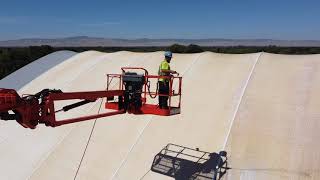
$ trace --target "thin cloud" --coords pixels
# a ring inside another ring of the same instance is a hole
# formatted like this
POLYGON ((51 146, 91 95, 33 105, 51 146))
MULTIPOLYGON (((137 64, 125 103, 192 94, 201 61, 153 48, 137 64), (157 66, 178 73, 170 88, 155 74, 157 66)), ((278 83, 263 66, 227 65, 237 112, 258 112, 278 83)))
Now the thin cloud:
POLYGON ((103 22, 99 23, 84 23, 80 24, 81 26, 92 27, 102 27, 114 25, 119 25, 122 23, 118 22, 103 22))
POLYGON ((61 24, 72 23, 73 21, 73 19, 62 18, 50 17, 44 17, 20 16, 10 16, 12 17, 4 16, 0 16, 0 24, 23 24, 27 22, 30 23, 44 23, 49 22, 57 24, 61 24))
POLYGON ((17 24, 25 22, 23 18, 19 17, 5 17, 1 16, 3 17, 0 16, 0 24, 17 24))
POLYGON ((0 16, 0 24, 11 25, 18 25, 28 23, 45 23, 49 21, 52 23, 50 24, 71 24, 80 26, 85 27, 106 27, 110 26, 119 25, 122 23, 114 21, 98 22, 78 22, 78 23, 73 19, 66 18, 48 17, 36 17, 16 16, 0 16))

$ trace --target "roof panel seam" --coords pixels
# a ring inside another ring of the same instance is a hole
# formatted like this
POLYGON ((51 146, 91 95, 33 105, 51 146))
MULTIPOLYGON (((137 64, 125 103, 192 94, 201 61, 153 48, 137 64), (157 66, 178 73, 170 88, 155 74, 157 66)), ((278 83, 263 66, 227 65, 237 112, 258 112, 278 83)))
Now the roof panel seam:
POLYGON ((242 100, 246 91, 248 85, 252 77, 252 75, 258 62, 259 62, 260 57, 262 56, 263 52, 260 52, 260 53, 257 58, 256 58, 254 63, 252 67, 248 77, 246 81, 242 90, 241 95, 238 102, 232 117, 231 121, 226 138, 225 139, 223 147, 223 150, 225 150, 231 131, 233 125, 236 117, 238 113, 238 111, 242 102, 242 100))

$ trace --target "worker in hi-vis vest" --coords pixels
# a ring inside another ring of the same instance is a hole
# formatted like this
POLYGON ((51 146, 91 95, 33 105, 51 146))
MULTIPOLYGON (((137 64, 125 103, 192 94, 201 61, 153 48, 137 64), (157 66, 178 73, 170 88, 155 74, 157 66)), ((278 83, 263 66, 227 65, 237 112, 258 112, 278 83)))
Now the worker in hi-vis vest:
MULTIPOLYGON (((163 95, 159 95, 159 107, 162 109, 167 109, 168 107, 168 102, 169 88, 170 90, 169 83, 169 79, 165 78, 159 78, 159 91, 158 93, 163 95), (162 96, 165 95, 167 96, 162 96)), ((172 52, 168 51, 166 51, 164 55, 165 57, 165 58, 161 63, 159 67, 158 74, 160 76, 170 76, 173 74, 177 74, 177 72, 170 69, 170 62, 172 58, 172 52)))

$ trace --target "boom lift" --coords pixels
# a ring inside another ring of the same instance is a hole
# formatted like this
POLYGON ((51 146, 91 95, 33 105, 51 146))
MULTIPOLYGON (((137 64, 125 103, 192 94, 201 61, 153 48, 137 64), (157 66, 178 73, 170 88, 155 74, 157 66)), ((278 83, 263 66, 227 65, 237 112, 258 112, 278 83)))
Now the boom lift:
POLYGON ((127 113, 136 114, 151 114, 163 116, 168 116, 178 114, 180 113, 181 99, 181 93, 182 77, 176 76, 165 76, 149 75, 146 69, 139 67, 124 67, 126 68, 121 68, 122 72, 121 74, 107 74, 107 89, 103 91, 73 92, 62 92, 61 90, 49 89, 45 89, 33 95, 23 95, 20 97, 16 91, 12 89, 0 89, 0 119, 5 120, 15 120, 24 127, 34 129, 39 124, 44 124, 48 126, 54 127, 72 123, 104 117, 127 113), (83 105, 94 102, 100 98, 106 98, 105 109, 113 110, 104 113, 67 119, 59 120, 56 119, 56 114, 63 111, 65 112, 83 105), (150 83, 152 79, 156 80, 159 78, 165 78, 169 79, 170 88, 169 95, 159 94, 156 89, 153 93, 150 89, 150 83), (154 98, 160 95, 169 97, 169 109, 160 109, 157 104, 151 104, 146 102, 149 97, 154 98), (54 101, 71 100, 75 99, 80 99, 81 101, 65 106, 59 110, 55 110, 54 101), (118 79, 119 86, 115 89, 111 90, 111 84, 114 79, 118 79), (177 97, 178 101, 176 106, 172 106, 172 97, 177 97), (173 88, 175 82, 177 87, 173 88), (136 71, 143 71, 140 74, 136 71))

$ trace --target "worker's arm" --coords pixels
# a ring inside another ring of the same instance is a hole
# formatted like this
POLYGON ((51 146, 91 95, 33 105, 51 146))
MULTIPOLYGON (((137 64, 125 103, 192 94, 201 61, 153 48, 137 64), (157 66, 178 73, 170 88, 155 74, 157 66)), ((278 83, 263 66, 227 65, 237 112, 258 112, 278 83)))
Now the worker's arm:
POLYGON ((168 70, 162 69, 161 72, 166 73, 174 74, 178 74, 177 71, 172 70, 168 70))

